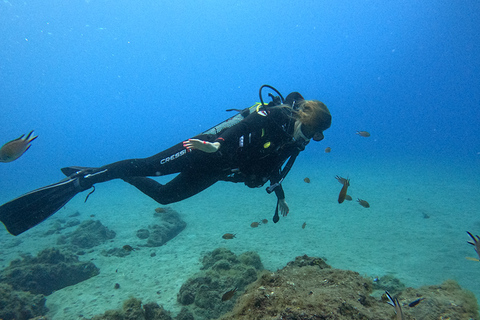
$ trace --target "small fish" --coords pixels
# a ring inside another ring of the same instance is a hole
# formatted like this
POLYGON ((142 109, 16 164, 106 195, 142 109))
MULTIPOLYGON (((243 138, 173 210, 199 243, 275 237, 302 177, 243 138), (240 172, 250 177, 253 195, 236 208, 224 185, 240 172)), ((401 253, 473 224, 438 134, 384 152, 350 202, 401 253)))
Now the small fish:
POLYGON ((331 151, 331 147, 327 147, 326 149, 325 147, 325 153, 330 153, 331 151))
POLYGON ((352 201, 353 200, 351 196, 347 194, 346 196, 345 194, 345 200, 350 201, 352 201))
MULTIPOLYGON (((476 252, 480 259, 480 237, 477 235, 475 236, 471 234, 471 233, 467 231, 468 235, 473 239, 473 242, 469 241, 467 241, 469 244, 474 245, 474 248, 476 252)), ((466 257, 466 259, 474 261, 480 261, 479 259, 470 257, 466 257)))
POLYGON ((33 130, 24 138, 25 134, 16 139, 6 143, 0 148, 0 162, 9 162, 13 161, 17 159, 27 151, 31 147, 30 143, 39 136, 32 136, 33 130))
POLYGON ((257 228, 259 226, 259 222, 252 222, 250 226, 253 228, 257 228))
POLYGON ((338 201, 338 203, 343 203, 346 197, 347 190, 349 186, 349 181, 351 180, 343 178, 337 175, 335 177, 339 183, 340 182, 343 186, 339 194, 338 201))
POLYGON ((388 292, 389 291, 385 291, 386 296, 387 295, 389 302, 388 300, 388 304, 389 304, 395 308, 396 318, 396 320, 404 320, 405 318, 402 311, 401 307, 397 298, 393 298, 388 292))
POLYGON ((161 207, 159 207, 155 209, 155 212, 158 213, 165 213, 166 211, 166 209, 161 207))
POLYGON ((134 251, 134 248, 129 245, 124 245, 123 248, 125 251, 134 251))
POLYGON ((420 302, 426 298, 423 297, 418 299, 417 299, 408 304, 409 307, 414 307, 420 303, 420 302))
POLYGON ((235 234, 227 233, 223 235, 222 238, 225 239, 231 239, 235 238, 235 234))
POLYGON ((306 223, 305 221, 302 225, 302 229, 305 229, 306 225, 306 223))
POLYGON ((303 180, 305 181, 303 182, 310 183, 310 179, 307 177, 306 176, 303 180))
POLYGON ((356 134, 363 137, 370 137, 370 133, 366 131, 357 131, 356 134))
POLYGON ((262 224, 267 224, 268 223, 268 219, 262 219, 261 223, 262 221, 262 224))
POLYGON ((368 202, 359 198, 357 198, 357 202, 359 202, 359 204, 365 208, 369 208, 370 206, 368 202))
POLYGON ((237 290, 237 287, 233 289, 224 293, 222 297, 222 301, 226 301, 231 299, 234 295, 237 290))

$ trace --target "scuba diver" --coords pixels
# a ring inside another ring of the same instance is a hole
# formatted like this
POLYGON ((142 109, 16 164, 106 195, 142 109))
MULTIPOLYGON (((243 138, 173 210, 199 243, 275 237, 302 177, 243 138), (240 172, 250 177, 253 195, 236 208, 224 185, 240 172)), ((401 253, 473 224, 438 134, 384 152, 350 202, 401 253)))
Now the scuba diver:
POLYGON ((202 133, 148 158, 123 160, 97 168, 87 167, 68 167, 60 169, 68 177, 57 183, 30 192, 0 206, 0 220, 11 234, 18 235, 38 224, 56 212, 78 193, 93 188, 86 198, 95 190, 94 184, 115 179, 122 179, 163 205, 183 200, 192 196, 220 181, 241 182, 251 188, 261 187, 269 180, 268 193, 276 192, 277 203, 273 220, 276 224, 279 219, 279 211, 282 216, 288 215, 289 210, 281 183, 292 166, 299 152, 303 151, 310 140, 321 141, 324 137, 322 132, 331 126, 331 114, 322 102, 315 100, 306 100, 297 92, 292 92, 285 98, 274 88, 264 84, 260 89, 260 103, 240 111, 237 115, 202 133), (162 184, 148 177, 164 176, 175 173, 179 174, 166 184, 162 184), (278 95, 268 94, 273 100, 267 104, 263 102, 262 89, 266 87, 274 90, 278 95))

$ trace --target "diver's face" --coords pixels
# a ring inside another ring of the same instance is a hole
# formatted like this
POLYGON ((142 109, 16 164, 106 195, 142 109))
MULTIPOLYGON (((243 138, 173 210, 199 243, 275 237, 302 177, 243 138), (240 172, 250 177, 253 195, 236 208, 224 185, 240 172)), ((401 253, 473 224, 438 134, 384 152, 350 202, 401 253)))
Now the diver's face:
POLYGON ((294 137, 297 141, 300 138, 306 141, 310 141, 310 139, 312 139, 317 142, 323 140, 324 138, 323 132, 310 132, 301 122, 297 120, 295 124, 294 137))
POLYGON ((311 139, 306 136, 305 135, 302 130, 302 124, 301 122, 297 120, 295 123, 294 131, 293 136, 295 140, 302 140, 306 142, 309 142, 310 140, 311 139))

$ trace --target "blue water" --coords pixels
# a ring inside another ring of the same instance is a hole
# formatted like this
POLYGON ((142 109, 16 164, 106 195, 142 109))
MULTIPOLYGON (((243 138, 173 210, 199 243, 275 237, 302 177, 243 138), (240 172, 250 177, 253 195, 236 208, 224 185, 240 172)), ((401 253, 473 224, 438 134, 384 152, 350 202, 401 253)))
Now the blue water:
MULTIPOLYGON (((480 169, 480 3, 474 0, 458 1, 216 1, 28 1, 4 0, 0 5, 0 145, 34 129, 39 137, 22 157, 12 163, 0 164, 0 202, 5 202, 23 193, 62 179, 59 168, 71 165, 98 166, 122 159, 149 156, 213 126, 231 115, 224 109, 248 107, 258 100, 258 89, 263 84, 273 85, 285 95, 298 90, 305 98, 322 100, 329 108, 333 117, 332 126, 321 143, 311 143, 290 174, 301 182, 286 181, 287 198, 292 208, 301 212, 302 193, 291 187, 306 188, 301 179, 308 175, 323 183, 312 195, 321 214, 314 218, 323 227, 341 225, 335 219, 349 210, 334 203, 339 184, 332 178, 336 174, 349 176, 358 193, 364 192, 374 204, 368 213, 376 217, 370 221, 351 222, 359 216, 354 214, 344 223, 364 226, 354 237, 366 241, 377 231, 379 239, 394 243, 400 241, 413 260, 418 261, 427 252, 441 260, 445 258, 444 246, 452 246, 449 252, 461 252, 455 259, 465 268, 436 268, 434 278, 418 282, 422 284, 454 277, 471 290, 478 288, 479 264, 464 260, 465 253, 476 256, 465 232, 480 233, 480 196, 478 180, 480 169), (424 228, 439 236, 434 243, 425 240, 420 229, 416 235, 396 234, 390 239, 390 222, 397 221, 405 230, 420 222, 403 213, 425 211, 442 218, 440 223, 424 228), (371 137, 363 138, 354 134, 358 130, 370 131, 371 137), (323 153, 326 146, 332 147, 332 154, 323 153), (444 232, 450 232, 447 244, 444 232)), ((391 261, 384 261, 406 278, 423 270, 429 263, 398 267, 391 261)), ((352 257, 351 265, 339 258, 339 266, 367 273, 368 268, 379 270, 373 258, 371 265, 356 266, 352 257)), ((217 194, 208 192, 201 196, 200 211, 208 211, 217 194)), ((235 186, 235 194, 251 195, 252 191, 235 186)), ((388 252, 384 242, 368 243, 374 253, 376 244, 388 252)), ((135 201, 151 201, 134 192, 135 201)), ((263 190, 254 190, 261 197, 268 197, 263 190)), ((101 192, 110 192, 107 183, 101 192)), ((306 245, 298 238, 298 247, 306 245)))

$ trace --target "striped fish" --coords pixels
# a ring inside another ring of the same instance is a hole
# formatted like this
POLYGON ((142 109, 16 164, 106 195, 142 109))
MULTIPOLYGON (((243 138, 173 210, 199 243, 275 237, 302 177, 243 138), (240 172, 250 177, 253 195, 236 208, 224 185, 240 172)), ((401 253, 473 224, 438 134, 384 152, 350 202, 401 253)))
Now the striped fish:
POLYGON ((395 308, 396 316, 396 320, 404 320, 405 318, 402 310, 398 300, 396 297, 394 298, 390 295, 388 291, 385 291, 385 293, 388 298, 388 304, 389 304, 395 308))

